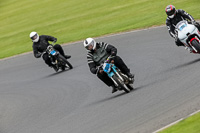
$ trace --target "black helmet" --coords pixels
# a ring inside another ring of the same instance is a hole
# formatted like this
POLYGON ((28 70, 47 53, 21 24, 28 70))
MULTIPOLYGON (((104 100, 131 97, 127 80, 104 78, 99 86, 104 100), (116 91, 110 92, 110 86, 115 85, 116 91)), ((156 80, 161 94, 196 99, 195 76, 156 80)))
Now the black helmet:
POLYGON ((173 18, 176 12, 176 10, 174 6, 172 5, 168 5, 165 9, 166 13, 169 18, 173 18))

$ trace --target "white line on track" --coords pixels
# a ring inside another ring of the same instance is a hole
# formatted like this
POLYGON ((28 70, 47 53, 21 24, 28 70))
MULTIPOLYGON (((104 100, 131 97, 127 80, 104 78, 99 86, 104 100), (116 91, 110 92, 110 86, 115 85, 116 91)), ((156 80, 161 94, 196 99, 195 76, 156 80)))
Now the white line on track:
POLYGON ((175 121, 176 122, 173 122, 155 131, 152 133, 157 133, 173 125, 174 125, 179 122, 191 116, 200 112, 200 110, 198 110, 188 115, 187 116, 175 121))

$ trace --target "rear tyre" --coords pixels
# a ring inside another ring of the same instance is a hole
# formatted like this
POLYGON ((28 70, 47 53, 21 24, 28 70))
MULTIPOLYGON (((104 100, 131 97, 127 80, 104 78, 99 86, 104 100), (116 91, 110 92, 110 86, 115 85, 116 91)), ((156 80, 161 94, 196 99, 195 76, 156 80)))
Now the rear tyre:
POLYGON ((199 42, 195 39, 194 40, 193 39, 191 43, 194 48, 199 52, 200 52, 200 46, 199 42))
POLYGON ((114 75, 113 78, 117 83, 119 86, 120 88, 121 86, 121 90, 122 89, 127 93, 131 92, 130 91, 126 84, 116 75, 114 75))
POLYGON ((58 57, 59 61, 63 62, 65 64, 65 68, 63 67, 62 66, 62 71, 64 68, 64 71, 66 67, 70 69, 74 68, 73 67, 67 60, 66 58, 61 55, 58 55, 58 57))

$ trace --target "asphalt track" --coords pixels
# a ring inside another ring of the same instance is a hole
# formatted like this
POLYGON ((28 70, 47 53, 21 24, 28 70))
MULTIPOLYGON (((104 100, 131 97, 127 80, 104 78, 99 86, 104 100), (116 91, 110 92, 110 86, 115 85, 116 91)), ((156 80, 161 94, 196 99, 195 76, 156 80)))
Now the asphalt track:
POLYGON ((48 68, 41 59, 35 59, 32 54, 28 54, 0 61, 0 133, 150 133, 166 125, 199 109, 200 101, 200 55, 191 54, 182 47, 176 47, 173 40, 169 35, 166 27, 160 27, 139 31, 120 34, 106 37, 98 38, 97 41, 104 41, 114 45, 118 48, 118 55, 122 57, 131 70, 136 76, 136 80, 134 86, 137 89, 128 94, 121 92, 111 93, 111 89, 105 85, 94 75, 89 71, 86 59, 86 51, 83 47, 81 42, 76 43, 64 46, 66 53, 71 54, 72 58, 69 61, 73 64, 74 69, 67 71, 55 73, 52 69, 48 68))

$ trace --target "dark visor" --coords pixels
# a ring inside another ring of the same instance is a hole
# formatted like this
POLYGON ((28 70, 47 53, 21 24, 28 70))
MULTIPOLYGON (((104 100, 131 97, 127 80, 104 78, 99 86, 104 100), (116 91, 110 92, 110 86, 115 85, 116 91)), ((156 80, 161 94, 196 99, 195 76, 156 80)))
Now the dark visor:
POLYGON ((35 40, 37 38, 37 34, 36 34, 32 37, 30 38, 33 40, 35 40))
POLYGON ((167 15, 170 16, 175 14, 175 12, 171 11, 172 12, 168 12, 167 15))
POLYGON ((91 44, 88 45, 84 48, 88 49, 90 45, 93 45, 91 44))

